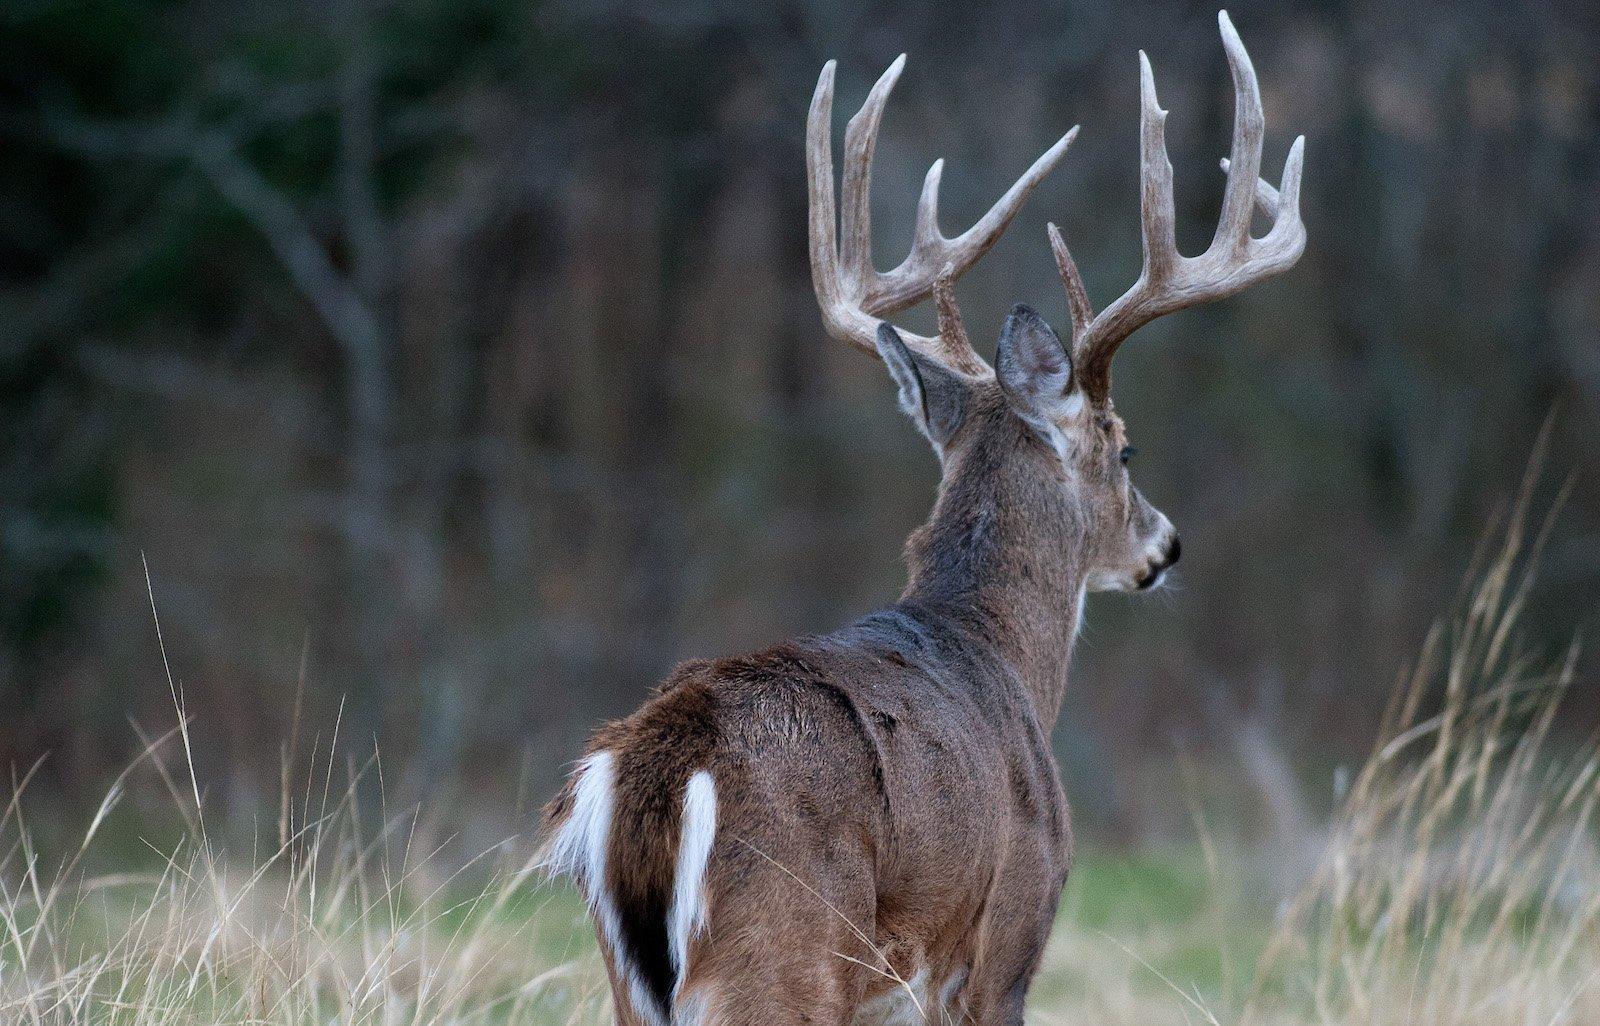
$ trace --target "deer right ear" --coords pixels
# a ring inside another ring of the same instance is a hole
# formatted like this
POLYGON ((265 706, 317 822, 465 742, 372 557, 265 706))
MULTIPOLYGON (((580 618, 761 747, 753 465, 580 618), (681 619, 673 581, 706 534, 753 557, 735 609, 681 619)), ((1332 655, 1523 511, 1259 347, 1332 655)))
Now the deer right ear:
POLYGON ((875 337, 877 351, 897 385, 900 406, 935 447, 941 451, 960 426, 964 416, 968 387, 957 375, 935 362, 921 357, 910 350, 893 327, 886 322, 880 324, 875 337))
POLYGON ((1077 411, 1083 400, 1076 386, 1071 358, 1054 330, 1030 307, 1018 303, 1007 318, 1000 338, 996 362, 996 375, 1003 392, 1015 410, 1027 421, 1054 423, 1077 411))

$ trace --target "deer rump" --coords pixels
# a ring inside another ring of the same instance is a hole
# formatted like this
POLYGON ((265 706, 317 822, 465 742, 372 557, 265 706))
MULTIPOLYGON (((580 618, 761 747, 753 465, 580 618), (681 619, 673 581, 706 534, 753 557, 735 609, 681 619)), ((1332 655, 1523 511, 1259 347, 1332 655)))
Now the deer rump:
POLYGON ((1055 765, 1021 682, 996 662, 982 662, 954 637, 938 638, 905 611, 885 611, 834 634, 742 657, 680 666, 638 712, 597 731, 583 760, 548 810, 547 868, 572 878, 583 891, 603 944, 615 988, 642 1022, 667 1024, 703 978, 740 963, 739 947, 770 965, 773 944, 795 952, 795 969, 842 954, 864 963, 861 998, 897 986, 897 979, 954 980, 972 960, 973 933, 1006 849, 1024 837, 1043 889, 1061 887, 1070 850, 1070 828, 1055 765), (709 933, 717 943, 716 965, 701 967, 696 940, 709 933))

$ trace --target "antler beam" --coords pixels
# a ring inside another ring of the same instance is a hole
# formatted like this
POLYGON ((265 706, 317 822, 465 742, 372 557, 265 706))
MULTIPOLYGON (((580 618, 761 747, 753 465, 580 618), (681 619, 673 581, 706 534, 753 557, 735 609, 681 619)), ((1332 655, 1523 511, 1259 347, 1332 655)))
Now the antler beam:
POLYGON ((985 376, 993 372, 970 346, 950 286, 993 246, 1020 209, 1030 192, 1057 164, 1078 132, 1076 126, 1045 152, 973 227, 953 239, 943 236, 938 225, 938 194, 944 160, 936 160, 927 173, 918 207, 911 251, 901 264, 889 272, 878 272, 873 265, 870 205, 872 161, 884 107, 906 61, 901 54, 882 75, 846 129, 840 201, 835 203, 831 133, 835 62, 829 61, 821 72, 810 110, 807 132, 810 256, 814 285, 827 333, 868 353, 877 354, 874 340, 880 320, 935 295, 939 319, 939 334, 931 338, 900 331, 908 347, 968 376, 985 376))

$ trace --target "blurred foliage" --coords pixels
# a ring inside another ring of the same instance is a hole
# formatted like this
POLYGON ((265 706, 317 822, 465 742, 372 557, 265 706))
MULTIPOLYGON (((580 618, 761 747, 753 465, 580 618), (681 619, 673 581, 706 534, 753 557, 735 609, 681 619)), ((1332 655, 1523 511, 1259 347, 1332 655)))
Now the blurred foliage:
MULTIPOLYGON (((413 784, 449 774, 493 788, 523 752, 536 779, 548 781, 595 719, 627 710, 673 661, 829 627, 896 594, 899 541, 926 511, 935 473, 874 366, 822 337, 806 269, 801 124, 819 66, 840 59, 840 108, 851 107, 896 52, 913 58, 888 115, 876 182, 881 260, 905 242, 921 169, 946 155, 946 231, 972 217, 1067 125, 1085 125, 1068 160, 959 291, 975 332, 1021 297, 1062 311, 1041 226, 1061 222, 1101 304, 1137 274, 1134 49, 1155 60, 1178 175, 1181 243, 1197 249, 1214 223, 1231 114, 1213 8, 1178 3, 665 5, 419 0, 236 3, 12 0, 0 21, 0 707, 0 756, 21 763, 54 749, 61 783, 86 785, 120 758, 125 716, 170 717, 140 555, 148 558, 169 652, 192 708, 225 734, 226 786, 247 798, 267 781, 301 681, 316 708, 347 706, 344 733, 359 749, 374 732, 413 784)), ((1234 8, 1263 80, 1271 163, 1306 132, 1308 255, 1281 282, 1147 329, 1119 360, 1119 402, 1142 453, 1135 474, 1186 534, 1181 589, 1162 603, 1094 602, 1060 744, 1079 804, 1119 826, 1162 829, 1142 807, 1147 751, 1218 743, 1243 716, 1279 720, 1298 741, 1335 748, 1370 729, 1380 695, 1462 570, 1479 526, 1510 490, 1540 423, 1556 407, 1555 467, 1591 467, 1600 402, 1600 23, 1576 6, 1301 3, 1234 8)), ((1530 624, 1560 635, 1594 621, 1600 553, 1600 483, 1580 474, 1530 624)))

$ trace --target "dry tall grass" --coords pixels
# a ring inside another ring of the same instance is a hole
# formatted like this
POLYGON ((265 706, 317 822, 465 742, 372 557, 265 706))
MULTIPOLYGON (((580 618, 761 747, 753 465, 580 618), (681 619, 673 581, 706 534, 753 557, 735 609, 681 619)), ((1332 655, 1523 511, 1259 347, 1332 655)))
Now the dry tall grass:
MULTIPOLYGON (((50 872, 35 850, 19 801, 12 800, 3 822, 10 844, 1 867, 0 1022, 33 1024, 110 1023, 144 1026, 197 1023, 548 1023, 597 1021, 604 994, 595 966, 570 957, 570 914, 549 917, 528 906, 535 867, 512 858, 509 844, 467 860, 445 854, 447 842, 422 851, 415 814, 388 818, 369 836, 363 832, 356 793, 367 773, 348 772, 338 788, 329 764, 317 785, 309 785, 280 821, 280 833, 265 856, 241 856, 216 847, 197 808, 198 783, 162 772, 187 823, 182 838, 167 851, 151 845, 159 870, 87 877, 77 871, 122 790, 114 786, 76 849, 50 872)), ((145 756, 156 762, 157 744, 145 756)))
POLYGON ((1460 612, 1430 632, 1415 671, 1395 689, 1378 743, 1339 810, 1324 860, 1284 917, 1258 972, 1257 992, 1244 1011, 1248 1021, 1396 1023, 1600 1023, 1600 852, 1593 814, 1600 797, 1596 738, 1562 752, 1553 750, 1550 737, 1573 673, 1576 647, 1552 673, 1519 647, 1515 628, 1534 581, 1545 530, 1525 546, 1533 470, 1498 544, 1464 598, 1460 612))
MULTIPOLYGON (((1064 926, 1052 944, 1031 1016, 1036 1022, 1477 1023, 1600 1022, 1600 854, 1593 817, 1600 787, 1595 744, 1557 753, 1550 740, 1573 663, 1542 673, 1516 644, 1516 622, 1532 582, 1539 541, 1524 545, 1529 490, 1480 566, 1460 611, 1430 636, 1416 670, 1397 687, 1381 738, 1332 822, 1325 858, 1280 913, 1272 896, 1229 874, 1212 887, 1210 926, 1180 934, 1161 928, 1109 939, 1064 926), (1151 960, 1173 945, 1212 944, 1226 957, 1243 921, 1276 923, 1243 993, 1211 992, 1155 971, 1151 960)), ((576 904, 538 882, 524 841, 509 842, 470 860, 422 841, 416 816, 364 815, 356 794, 363 781, 381 782, 381 763, 339 771, 326 751, 307 760, 317 770, 291 787, 287 774, 265 854, 226 852, 208 830, 185 717, 175 691, 180 723, 115 783, 75 847, 46 861, 24 815, 26 778, 15 781, 0 829, 0 1021, 33 1025, 89 1022, 152 1026, 183 1023, 595 1023, 610 1019, 591 941, 575 939, 576 904), (135 769, 162 779, 186 827, 149 873, 90 875, 84 870, 135 769), (169 768, 166 749, 185 754, 169 768)))

